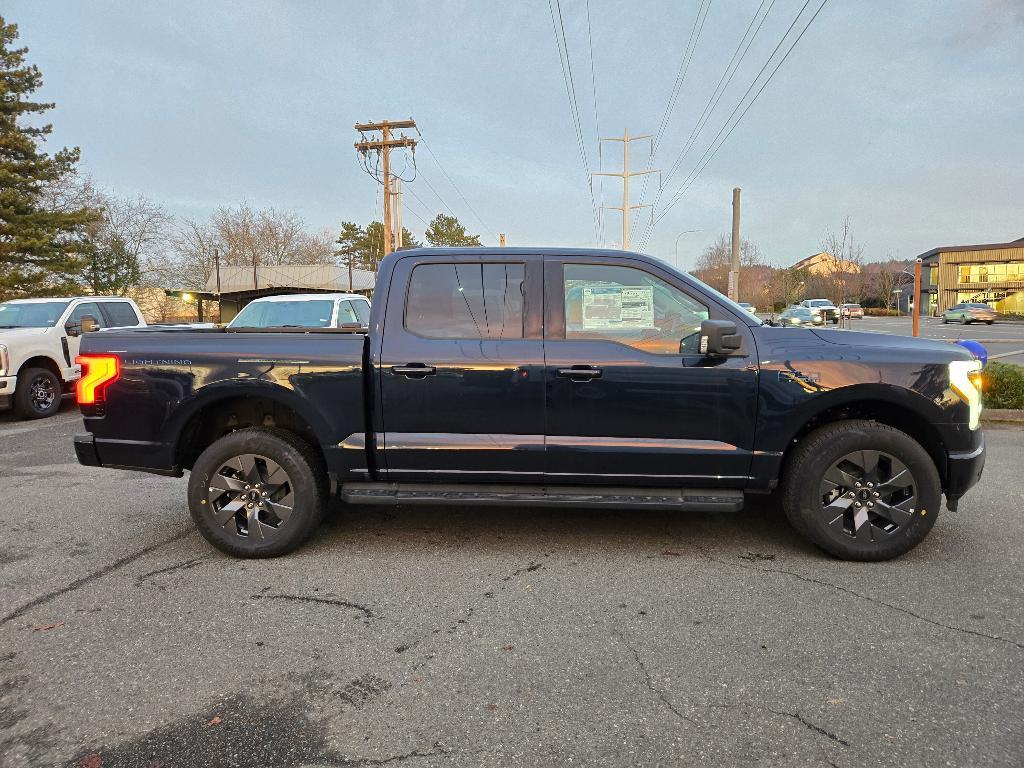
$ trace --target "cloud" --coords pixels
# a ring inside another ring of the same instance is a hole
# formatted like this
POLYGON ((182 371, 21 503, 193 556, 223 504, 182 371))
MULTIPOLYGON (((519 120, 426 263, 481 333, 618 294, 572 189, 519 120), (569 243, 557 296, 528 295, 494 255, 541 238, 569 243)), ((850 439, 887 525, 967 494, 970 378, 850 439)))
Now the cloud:
POLYGON ((951 44, 966 50, 977 50, 989 47, 994 42, 1006 35, 1016 35, 1024 24, 1024 0, 979 0, 976 4, 978 9, 970 14, 960 30, 948 39, 951 44))

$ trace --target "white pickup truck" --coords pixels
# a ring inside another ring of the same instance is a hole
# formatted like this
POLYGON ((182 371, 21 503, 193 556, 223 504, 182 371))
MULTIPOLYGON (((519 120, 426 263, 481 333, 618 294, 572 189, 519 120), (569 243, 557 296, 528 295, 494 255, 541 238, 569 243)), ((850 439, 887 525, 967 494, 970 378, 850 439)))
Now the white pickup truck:
POLYGON ((81 334, 107 328, 133 328, 147 325, 135 301, 122 297, 85 296, 81 297, 25 299, 0 303, 0 408, 13 405, 17 413, 25 418, 41 418, 51 416, 59 409, 62 396, 81 375, 80 365, 75 364, 81 334))

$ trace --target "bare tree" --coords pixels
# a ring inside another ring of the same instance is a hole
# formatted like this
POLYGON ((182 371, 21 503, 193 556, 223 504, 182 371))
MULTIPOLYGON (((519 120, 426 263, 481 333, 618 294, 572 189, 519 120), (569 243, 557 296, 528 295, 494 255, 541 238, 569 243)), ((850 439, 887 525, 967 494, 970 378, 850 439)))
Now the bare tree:
MULTIPOLYGON (((706 248, 697 259, 696 267, 693 271, 694 276, 710 286, 724 293, 727 288, 729 272, 731 268, 731 239, 729 235, 721 234, 714 243, 706 248)), ((740 261, 741 269, 753 269, 763 267, 764 261, 759 247, 754 242, 741 238, 740 249, 740 261)), ((763 280, 745 280, 741 277, 739 284, 742 300, 757 303, 758 295, 763 289, 763 280)))
POLYGON ((210 220, 210 228, 213 238, 221 249, 223 264, 240 266, 310 264, 325 264, 333 262, 333 237, 327 232, 312 234, 307 230, 305 222, 297 214, 272 208, 256 211, 244 204, 236 208, 219 208, 210 220))
POLYGON ((864 285, 862 277, 864 247, 854 240, 849 217, 845 217, 839 231, 828 230, 821 243, 822 250, 826 255, 826 259, 818 266, 819 289, 824 297, 828 298, 837 305, 849 300, 860 300, 864 285))

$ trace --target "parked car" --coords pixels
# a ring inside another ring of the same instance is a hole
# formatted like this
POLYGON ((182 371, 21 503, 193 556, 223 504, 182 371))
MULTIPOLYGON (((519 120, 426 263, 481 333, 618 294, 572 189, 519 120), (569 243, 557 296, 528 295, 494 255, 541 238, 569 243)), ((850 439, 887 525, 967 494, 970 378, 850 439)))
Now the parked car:
POLYGON ((408 249, 388 255, 380 264, 368 330, 255 332, 232 328, 204 331, 86 334, 79 359, 87 370, 76 388, 87 432, 73 440, 80 463, 178 476, 189 470, 188 503, 194 523, 213 546, 239 557, 268 557, 292 551, 316 530, 331 492, 352 503, 591 506, 707 512, 740 510, 746 495, 778 491, 787 517, 800 534, 837 557, 877 561, 905 553, 925 538, 940 510, 943 492, 950 510, 980 478, 985 457, 977 362, 965 348, 943 342, 885 334, 770 326, 704 284, 651 257, 614 250, 475 248, 408 249))
POLYGON ((320 294, 288 294, 258 298, 246 305, 228 325, 231 329, 250 328, 338 328, 348 325, 367 326, 370 314, 370 302, 363 295, 343 293, 324 293, 320 294))
POLYGON ((852 303, 845 303, 840 306, 841 315, 846 317, 855 318, 862 318, 866 315, 863 308, 860 304, 852 303))
POLYGON ((752 314, 756 314, 757 311, 755 306, 749 303, 745 302, 739 302, 739 306, 746 310, 752 314))
POLYGON ((838 325, 840 313, 839 309, 832 304, 832 302, 826 299, 809 299, 801 302, 800 305, 805 307, 818 314, 822 317, 823 322, 831 322, 838 325))
POLYGON ((990 326, 998 317, 998 313, 990 305, 982 303, 959 303, 942 313, 942 323, 957 322, 968 324, 975 322, 984 322, 990 326))
POLYGON ((812 326, 823 325, 824 321, 821 315, 813 312, 808 308, 801 306, 794 306, 788 308, 780 314, 777 320, 778 324, 786 327, 803 326, 812 326))
POLYGON ((83 333, 109 328, 145 327, 146 323, 137 305, 130 298, 82 296, 71 297, 10 300, 0 304, 0 408, 12 405, 21 417, 30 419, 51 416, 59 410, 62 396, 80 376, 80 366, 74 362, 83 333))

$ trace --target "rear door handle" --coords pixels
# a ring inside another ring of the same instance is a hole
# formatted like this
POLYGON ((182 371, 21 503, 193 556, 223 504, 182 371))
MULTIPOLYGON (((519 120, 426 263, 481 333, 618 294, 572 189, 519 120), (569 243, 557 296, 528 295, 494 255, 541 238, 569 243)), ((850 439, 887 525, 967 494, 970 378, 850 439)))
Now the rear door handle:
POLYGON ((601 377, 602 373, 601 369, 594 366, 586 365, 580 365, 567 368, 561 368, 557 370, 559 376, 566 377, 574 381, 587 381, 601 377))
POLYGON ((404 376, 411 378, 422 378, 426 376, 436 374, 436 367, 423 364, 424 363, 411 363, 401 366, 391 366, 392 374, 404 376))

